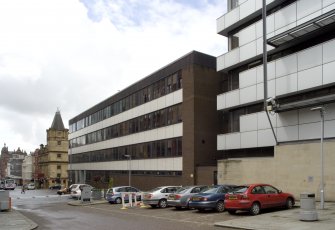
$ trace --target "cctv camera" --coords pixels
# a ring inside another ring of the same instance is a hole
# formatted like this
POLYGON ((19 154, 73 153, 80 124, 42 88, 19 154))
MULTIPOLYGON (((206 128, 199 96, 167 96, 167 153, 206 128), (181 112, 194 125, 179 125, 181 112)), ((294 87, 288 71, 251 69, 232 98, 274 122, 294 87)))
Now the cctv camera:
POLYGON ((270 111, 276 111, 278 109, 279 105, 273 97, 271 97, 266 100, 267 104, 267 110, 270 111))
POLYGON ((274 98, 272 97, 269 98, 265 101, 269 104, 270 102, 274 107, 276 104, 276 102, 274 98))
POLYGON ((318 110, 322 110, 324 108, 320 106, 320 107, 311 108, 310 110, 313 111, 318 110))

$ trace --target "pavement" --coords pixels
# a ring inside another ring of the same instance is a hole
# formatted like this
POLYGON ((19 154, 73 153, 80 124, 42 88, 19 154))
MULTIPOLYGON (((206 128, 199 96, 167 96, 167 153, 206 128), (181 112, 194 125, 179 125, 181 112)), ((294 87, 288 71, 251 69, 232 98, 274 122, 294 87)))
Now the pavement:
POLYGON ((29 219, 22 214, 18 211, 14 209, 10 209, 12 210, 5 211, 1 211, 0 214, 0 229, 3 230, 27 230, 36 229, 38 226, 35 222, 29 219))
MULTIPOLYGON (((320 210, 320 203, 316 202, 316 209, 318 220, 314 221, 305 221, 300 220, 300 212, 302 211, 299 203, 292 209, 264 213, 256 216, 247 216, 240 218, 214 223, 215 226, 226 227, 238 229, 242 229, 251 230, 255 229, 260 230, 316 230, 314 229, 323 230, 335 230, 335 203, 327 202, 324 205, 324 209, 320 210)), ((302 219, 308 219, 304 215, 302 219)))
MULTIPOLYGON (((253 229, 262 230, 300 230, 313 230, 317 229, 322 230, 331 230, 335 229, 335 203, 326 202, 323 210, 320 209, 320 204, 316 202, 316 211, 319 219, 315 221, 300 221, 300 214, 301 210, 298 202, 293 209, 280 211, 268 212, 255 216, 245 216, 231 220, 213 223, 215 226, 249 230, 253 229)), ((0 230, 28 230, 35 229, 39 226, 35 222, 29 219, 15 209, 0 212, 0 230)), ((94 200, 90 202, 71 201, 67 204, 76 206, 87 205, 91 205, 105 203, 107 202, 103 200, 94 200)), ((224 213, 228 215, 230 214, 224 213)))

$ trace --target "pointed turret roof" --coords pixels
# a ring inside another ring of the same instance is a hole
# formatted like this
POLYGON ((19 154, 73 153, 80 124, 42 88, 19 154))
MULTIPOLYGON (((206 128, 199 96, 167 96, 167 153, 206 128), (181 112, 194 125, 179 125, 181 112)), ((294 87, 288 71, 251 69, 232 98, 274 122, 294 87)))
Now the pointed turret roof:
POLYGON ((61 115, 59 110, 56 111, 51 127, 49 128, 51 129, 58 130, 60 131, 65 129, 62 119, 61 115))

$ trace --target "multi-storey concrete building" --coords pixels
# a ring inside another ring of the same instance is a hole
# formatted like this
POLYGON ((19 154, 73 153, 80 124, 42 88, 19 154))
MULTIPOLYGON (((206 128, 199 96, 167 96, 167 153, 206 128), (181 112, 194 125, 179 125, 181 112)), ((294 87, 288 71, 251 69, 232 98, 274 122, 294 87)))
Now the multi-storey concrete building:
POLYGON ((84 182, 92 184, 100 180, 107 186, 109 181, 113 181, 113 185, 125 185, 129 183, 128 174, 131 170, 131 184, 142 189, 148 189, 160 185, 168 185, 211 184, 216 183, 216 144, 217 126, 216 97, 218 93, 219 75, 216 71, 216 58, 194 51, 184 56, 116 94, 75 117, 69 121, 70 132, 69 169, 72 182, 84 182))
POLYGON ((335 200, 335 175, 333 171, 335 159, 334 151, 335 147, 335 72, 335 0, 267 0, 266 32, 267 54, 267 72, 266 87, 268 96, 276 106, 268 107, 271 111, 268 119, 264 106, 263 40, 262 1, 258 0, 228 0, 228 12, 217 20, 217 32, 222 35, 228 37, 229 45, 229 51, 217 58, 217 71, 227 74, 223 77, 221 91, 217 98, 217 108, 222 119, 221 131, 217 138, 217 148, 226 158, 218 162, 218 182, 240 183, 261 182, 269 182, 285 190, 290 190, 298 196, 301 192, 307 191, 314 192, 320 198, 320 185, 323 177, 321 172, 324 168, 325 200, 335 200), (315 106, 324 107, 324 165, 322 165, 320 145, 322 119, 319 111, 310 111, 315 106))
MULTIPOLYGON (((60 112, 58 110, 55 114, 51 127, 47 131, 47 145, 41 145, 40 149, 37 152, 37 160, 38 168, 33 170, 36 177, 36 173, 41 187, 47 188, 53 185, 57 184, 68 185, 68 143, 68 130, 64 126, 60 112)), ((34 154, 36 154, 36 150, 34 154)))

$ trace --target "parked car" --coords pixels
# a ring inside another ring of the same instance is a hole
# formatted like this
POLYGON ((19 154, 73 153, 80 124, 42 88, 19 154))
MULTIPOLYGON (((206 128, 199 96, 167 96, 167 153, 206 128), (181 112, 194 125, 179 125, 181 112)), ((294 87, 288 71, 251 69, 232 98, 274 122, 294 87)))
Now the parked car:
POLYGON ((56 185, 52 185, 48 188, 52 190, 58 189, 57 190, 61 189, 61 184, 54 184, 56 185))
POLYGON ((89 186, 92 191, 93 187, 87 184, 73 184, 72 188, 71 189, 71 196, 72 198, 81 199, 81 192, 83 188, 84 187, 88 186, 88 188, 89 186))
POLYGON ((143 194, 143 203, 146 205, 150 205, 151 207, 155 207, 157 206, 161 208, 165 208, 168 206, 167 201, 168 196, 171 194, 176 192, 181 186, 161 186, 163 187, 158 187, 151 190, 143 194))
POLYGON ((295 203, 295 199, 293 195, 289 193, 285 193, 271 185, 267 184, 251 184, 249 185, 239 186, 236 190, 230 193, 226 194, 225 207, 227 211, 231 214, 235 214, 237 210, 242 210, 249 211, 251 215, 257 215, 260 213, 261 209, 277 207, 285 207, 289 209, 293 207, 295 203))
POLYGON ((68 189, 68 192, 71 193, 72 188, 73 188, 78 184, 71 184, 68 189))
POLYGON ((27 189, 30 190, 35 190, 35 184, 33 183, 31 183, 27 185, 27 189))
MULTIPOLYGON (((119 204, 122 203, 121 192, 131 192, 136 193, 140 192, 140 190, 134 187, 128 186, 121 186, 117 187, 113 187, 109 189, 108 190, 106 194, 105 198, 108 202, 112 204, 113 203, 119 204)), ((141 196, 139 193, 136 197, 137 202, 138 201, 141 200, 141 196)), ((127 196, 124 197, 125 202, 129 202, 129 197, 127 196)), ((133 199, 134 201, 134 196, 133 199)))
POLYGON ((209 187, 210 186, 201 185, 199 186, 187 186, 179 188, 175 193, 169 195, 168 200, 167 199, 168 206, 172 206, 176 208, 177 209, 185 208, 189 208, 189 201, 191 197, 191 196, 204 191, 208 189, 209 187))
POLYGON ((189 203, 189 207, 192 208, 199 209, 197 210, 202 211, 206 209, 213 209, 217 211, 218 212, 223 212, 225 208, 224 207, 224 201, 226 193, 227 193, 233 190, 236 186, 232 185, 214 185, 209 188, 209 189, 205 191, 192 196, 190 199, 189 203))
POLYGON ((58 196, 59 195, 68 194, 70 193, 70 191, 67 187, 63 187, 57 191, 58 196))

